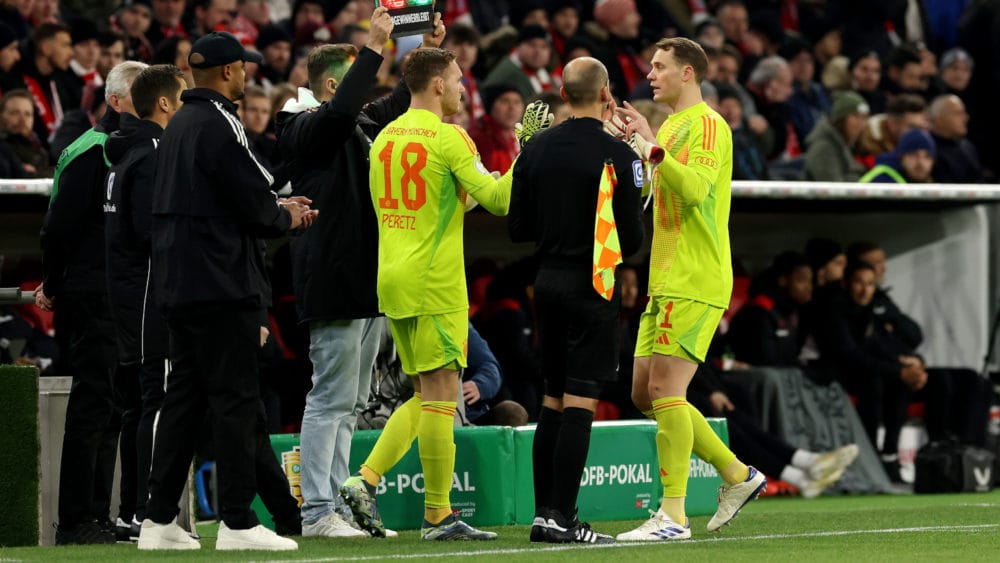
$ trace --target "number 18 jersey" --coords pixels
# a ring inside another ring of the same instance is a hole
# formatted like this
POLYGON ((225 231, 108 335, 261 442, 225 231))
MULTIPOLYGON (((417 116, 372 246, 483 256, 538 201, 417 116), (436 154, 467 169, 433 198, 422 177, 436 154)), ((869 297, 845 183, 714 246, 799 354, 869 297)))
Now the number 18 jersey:
POLYGON ((373 143, 370 154, 370 188, 379 226, 379 266, 377 288, 380 310, 392 319, 447 313, 469 309, 464 270, 463 228, 466 197, 471 196, 494 215, 506 215, 509 205, 511 181, 510 172, 497 181, 482 164, 475 144, 461 126, 443 123, 435 113, 419 109, 410 109, 383 129, 373 143))

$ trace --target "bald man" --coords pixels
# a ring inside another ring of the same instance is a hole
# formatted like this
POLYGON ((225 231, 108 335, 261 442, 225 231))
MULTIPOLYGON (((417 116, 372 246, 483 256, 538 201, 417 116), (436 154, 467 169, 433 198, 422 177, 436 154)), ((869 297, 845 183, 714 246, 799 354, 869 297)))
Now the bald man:
POLYGON ((533 444, 533 463, 536 511, 530 538, 533 542, 564 543, 613 543, 613 537, 598 533, 577 518, 576 505, 579 486, 589 447, 591 427, 599 396, 605 384, 617 378, 618 324, 621 296, 610 267, 603 293, 594 287, 595 219, 602 185, 606 172, 604 163, 611 163, 617 182, 610 195, 621 255, 628 256, 639 250, 643 237, 640 197, 644 165, 627 144, 605 133, 602 128, 614 108, 606 67, 595 59, 587 57, 574 60, 565 67, 561 93, 571 110, 572 118, 535 136, 525 146, 514 166, 509 228, 514 242, 535 242, 540 266, 534 286, 546 389, 533 444))

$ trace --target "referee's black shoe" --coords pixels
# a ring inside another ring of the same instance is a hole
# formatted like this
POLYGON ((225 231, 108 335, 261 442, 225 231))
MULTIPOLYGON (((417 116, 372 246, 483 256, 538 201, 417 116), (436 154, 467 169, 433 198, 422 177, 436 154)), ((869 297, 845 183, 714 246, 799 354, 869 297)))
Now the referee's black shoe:
POLYGON ((544 519, 546 525, 540 527, 539 540, 535 540, 535 524, 532 528, 532 541, 538 541, 546 543, 562 543, 607 544, 615 543, 614 537, 606 534, 602 534, 592 529, 589 523, 578 521, 575 512, 571 519, 564 517, 558 510, 550 509, 544 519))
POLYGON ((112 544, 116 543, 116 538, 112 531, 102 529, 97 520, 81 523, 74 527, 70 528, 65 528, 61 526, 56 526, 55 545, 79 545, 102 544, 112 544))

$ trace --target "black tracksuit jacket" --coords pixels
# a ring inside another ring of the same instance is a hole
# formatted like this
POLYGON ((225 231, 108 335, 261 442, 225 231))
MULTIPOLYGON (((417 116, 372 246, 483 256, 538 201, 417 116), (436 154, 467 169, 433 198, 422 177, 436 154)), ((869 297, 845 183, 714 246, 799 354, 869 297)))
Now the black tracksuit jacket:
POLYGON ((290 228, 290 213, 280 206, 272 189, 272 176, 255 158, 233 102, 213 90, 197 87, 181 94, 183 104, 162 135, 158 150, 153 203, 152 236, 152 275, 158 303, 168 318, 232 308, 262 310, 270 305, 270 292, 266 274, 263 238, 277 238, 290 228))

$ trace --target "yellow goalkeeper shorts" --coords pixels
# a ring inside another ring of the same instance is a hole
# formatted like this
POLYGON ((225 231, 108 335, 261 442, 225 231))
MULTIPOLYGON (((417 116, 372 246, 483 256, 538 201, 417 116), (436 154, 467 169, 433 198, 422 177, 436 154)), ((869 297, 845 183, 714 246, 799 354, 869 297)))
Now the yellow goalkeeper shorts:
POLYGON ((388 321, 396 349, 401 361, 404 372, 412 376, 442 368, 458 370, 467 366, 468 332, 469 321, 467 309, 457 312, 395 319, 389 318, 388 321))
POLYGON ((704 361, 716 329, 724 313, 724 309, 693 300, 652 295, 645 311, 641 315, 634 357, 648 357, 655 353, 681 358, 698 364, 704 361))

